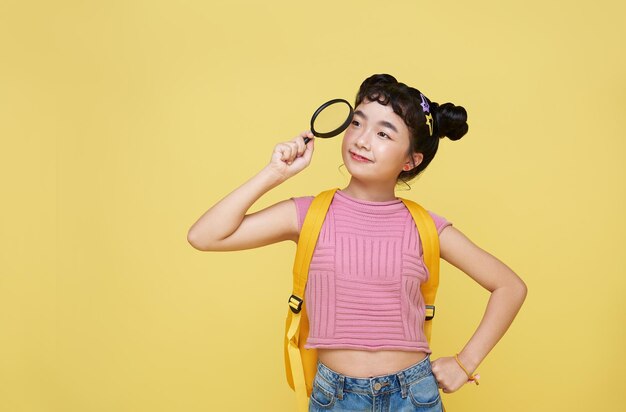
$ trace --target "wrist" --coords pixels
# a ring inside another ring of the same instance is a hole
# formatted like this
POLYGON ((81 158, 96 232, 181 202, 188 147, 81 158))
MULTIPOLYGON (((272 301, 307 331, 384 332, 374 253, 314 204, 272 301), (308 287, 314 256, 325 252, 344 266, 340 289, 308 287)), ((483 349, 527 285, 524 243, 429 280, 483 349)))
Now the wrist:
POLYGON ((478 359, 476 359, 469 354, 463 351, 462 351, 457 354, 459 360, 467 370, 470 374, 473 374, 476 369, 477 369, 480 362, 478 359))
POLYGON ((455 354, 454 358, 459 367, 462 371, 462 373, 466 375, 468 381, 467 383, 473 382, 477 385, 479 385, 478 378, 479 380, 479 375, 475 374, 474 373, 474 368, 471 368, 465 365, 464 364, 460 358, 460 354, 455 354))
POLYGON ((259 175, 263 180, 265 182, 272 188, 284 182, 287 178, 283 175, 271 167, 271 165, 266 165, 259 173, 259 175))

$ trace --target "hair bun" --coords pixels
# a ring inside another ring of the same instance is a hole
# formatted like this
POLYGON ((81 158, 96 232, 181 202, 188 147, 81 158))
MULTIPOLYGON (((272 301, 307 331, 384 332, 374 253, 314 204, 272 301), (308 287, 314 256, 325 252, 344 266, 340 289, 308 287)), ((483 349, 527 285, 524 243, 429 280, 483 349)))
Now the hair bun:
POLYGON ((454 141, 461 139, 468 132, 467 115, 466 109, 461 106, 456 106, 452 103, 446 103, 439 105, 436 103, 432 103, 431 106, 436 106, 432 110, 435 116, 436 136, 440 138, 445 136, 454 141))

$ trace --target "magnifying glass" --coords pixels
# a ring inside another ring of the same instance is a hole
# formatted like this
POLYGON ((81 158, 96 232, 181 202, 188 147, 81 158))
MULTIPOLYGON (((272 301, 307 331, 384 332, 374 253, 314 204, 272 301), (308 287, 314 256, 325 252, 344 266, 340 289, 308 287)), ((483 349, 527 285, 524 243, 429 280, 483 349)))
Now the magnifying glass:
MULTIPOLYGON (((311 131, 315 137, 328 138, 336 136, 344 131, 351 123, 353 115, 353 109, 349 102, 343 99, 333 99, 323 104, 316 110, 311 119, 311 131)), ((306 145, 311 138, 304 137, 304 142, 306 145)))

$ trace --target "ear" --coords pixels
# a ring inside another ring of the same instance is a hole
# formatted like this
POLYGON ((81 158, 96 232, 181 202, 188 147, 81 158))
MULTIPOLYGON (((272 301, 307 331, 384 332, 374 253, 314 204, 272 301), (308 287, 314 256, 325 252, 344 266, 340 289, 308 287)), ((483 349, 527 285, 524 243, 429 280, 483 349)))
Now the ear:
POLYGON ((423 160, 423 154, 421 153, 413 153, 412 157, 412 161, 411 163, 411 158, 407 156, 407 159, 403 168, 403 170, 410 170, 419 165, 423 160))

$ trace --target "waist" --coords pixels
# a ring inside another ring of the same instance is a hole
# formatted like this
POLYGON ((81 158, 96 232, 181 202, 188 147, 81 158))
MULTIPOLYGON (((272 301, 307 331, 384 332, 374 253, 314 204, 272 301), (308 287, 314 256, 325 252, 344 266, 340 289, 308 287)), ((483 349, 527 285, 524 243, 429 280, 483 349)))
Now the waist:
POLYGON ((375 395, 379 393, 397 391, 403 386, 407 386, 414 382, 432 374, 431 364, 428 355, 424 359, 394 373, 378 375, 369 377, 355 377, 340 373, 330 368, 318 359, 317 368, 317 374, 321 379, 316 382, 322 385, 328 385, 327 389, 333 393, 336 386, 340 383, 345 391, 375 395))
POLYGON ((428 355, 428 353, 420 351, 383 350, 373 351, 345 349, 326 349, 318 348, 318 360, 335 372, 348 376, 355 377, 370 377, 396 373, 424 360, 428 355))

